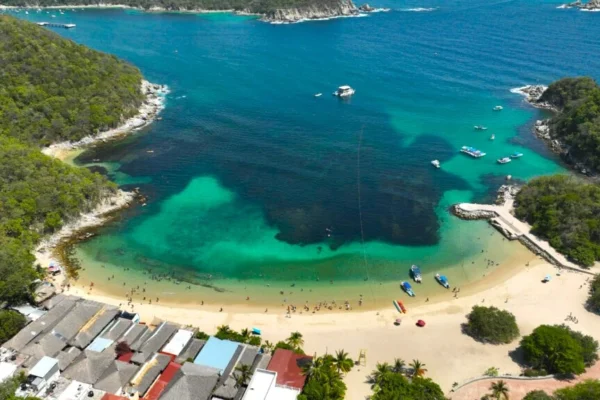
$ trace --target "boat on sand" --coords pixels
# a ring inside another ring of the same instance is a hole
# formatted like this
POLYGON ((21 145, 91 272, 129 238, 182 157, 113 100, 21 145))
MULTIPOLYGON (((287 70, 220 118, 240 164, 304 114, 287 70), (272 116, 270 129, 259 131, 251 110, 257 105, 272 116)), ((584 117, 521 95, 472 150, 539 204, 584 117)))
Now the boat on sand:
POLYGON ((403 281, 401 284, 402 289, 411 297, 414 297, 415 295, 414 290, 413 292, 412 287, 409 282, 403 281))
POLYGON ((447 289, 449 289, 450 286, 447 277, 444 275, 436 274, 435 277, 436 281, 441 285, 447 289))

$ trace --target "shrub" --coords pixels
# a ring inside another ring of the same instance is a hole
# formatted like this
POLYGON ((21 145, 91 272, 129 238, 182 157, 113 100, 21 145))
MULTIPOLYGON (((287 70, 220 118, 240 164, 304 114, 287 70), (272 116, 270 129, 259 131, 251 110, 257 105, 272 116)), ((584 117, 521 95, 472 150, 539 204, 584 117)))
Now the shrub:
POLYGON ((586 305, 590 311, 600 314, 600 274, 597 274, 590 284, 589 295, 586 305))
POLYGON ((553 400, 553 397, 549 395, 545 392, 541 390, 537 390, 527 393, 523 400, 553 400))
POLYGON ((467 315, 467 322, 464 327, 465 332, 477 340, 485 343, 500 344, 510 343, 519 336, 519 330, 514 315, 504 310, 500 310, 495 307, 474 306, 470 314, 467 315))
POLYGON ((206 333, 202 331, 197 331, 194 335, 195 338, 198 339, 202 340, 206 340, 211 336, 206 333))
POLYGON ((21 314, 15 311, 9 310, 0 311, 0 344, 5 342, 11 338, 19 332, 26 324, 26 318, 21 314))
POLYGON ((573 386, 558 390, 554 394, 555 400, 596 400, 600 399, 600 380, 587 380, 573 386))
POLYGON ((495 377, 499 375, 499 371, 498 368, 494 367, 489 367, 484 373, 484 375, 492 377, 495 377))
POLYGON ((563 327, 557 326, 542 325, 537 328, 529 335, 524 337, 521 342, 521 346, 523 350, 525 362, 535 369, 546 369, 549 373, 568 374, 580 374, 585 371, 584 351, 580 343, 572 337, 569 331, 563 327))

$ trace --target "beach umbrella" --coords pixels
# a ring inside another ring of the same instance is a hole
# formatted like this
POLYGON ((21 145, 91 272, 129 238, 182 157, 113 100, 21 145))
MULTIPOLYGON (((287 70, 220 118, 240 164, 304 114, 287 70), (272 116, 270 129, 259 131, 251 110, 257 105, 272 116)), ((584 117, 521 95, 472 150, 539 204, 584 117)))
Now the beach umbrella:
POLYGON ((395 324, 397 325, 400 325, 402 321, 400 318, 398 318, 395 320, 395 324))
POLYGON ((424 327, 426 324, 424 320, 418 320, 416 324, 416 325, 420 327, 424 327))
POLYGON ((546 281, 550 281, 551 280, 551 276, 550 275, 546 275, 545 280, 546 281))

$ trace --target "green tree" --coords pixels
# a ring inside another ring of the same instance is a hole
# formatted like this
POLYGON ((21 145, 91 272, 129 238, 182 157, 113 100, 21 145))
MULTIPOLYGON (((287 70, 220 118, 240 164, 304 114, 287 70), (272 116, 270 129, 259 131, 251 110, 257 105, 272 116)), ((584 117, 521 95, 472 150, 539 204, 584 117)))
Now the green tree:
POLYGON ((289 345, 295 348, 300 348, 304 345, 304 341, 303 336, 300 332, 293 332, 289 335, 291 336, 286 340, 289 345))
POLYGON ((425 369, 425 364, 420 362, 419 360, 415 359, 408 365, 411 367, 412 371, 412 376, 415 377, 423 377, 427 371, 426 367, 425 369))
POLYGON ((589 296, 586 304, 589 310, 598 314, 600 314, 600 274, 597 274, 594 278, 590 283, 589 296))
POLYGON ((411 380, 407 379, 404 375, 396 373, 392 371, 384 371, 379 378, 379 383, 373 387, 374 394, 370 399, 375 400, 445 400, 444 394, 439 385, 428 378, 415 377, 411 380))
POLYGON ((348 373, 352 368, 354 364, 353 360, 348 357, 348 353, 343 350, 338 350, 335 355, 333 363, 338 372, 344 373, 348 373))
POLYGON ((509 394, 509 389, 505 382, 501 380, 500 381, 494 382, 490 385, 490 390, 492 391, 492 395, 496 400, 500 400, 502 399, 507 400, 509 399, 508 392, 509 394))
POLYGON ((554 396, 556 400, 596 400, 600 399, 600 380, 587 380, 573 386, 561 389, 555 391, 554 396))
POLYGON ((369 377, 369 381, 374 385, 379 385, 384 376, 386 376, 386 373, 391 371, 392 370, 391 366, 387 363, 383 362, 385 363, 378 363, 376 364, 376 368, 371 374, 369 377))
POLYGON ((553 400, 553 397, 549 395, 545 392, 541 390, 536 390, 527 393, 523 400, 553 400))
POLYGON ((401 373, 403 372, 406 365, 405 361, 404 360, 399 358, 395 358, 391 370, 396 373, 401 373))
POLYGON ((519 336, 519 330, 514 315, 505 310, 501 310, 495 307, 485 307, 475 305, 467 316, 467 322, 464 326, 464 331, 477 340, 486 343, 498 344, 511 342, 519 336))
POLYGON ((0 344, 4 343, 15 335, 26 325, 26 321, 25 317, 21 314, 15 311, 9 310, 0 310, 0 344))
POLYGON ((272 353, 275 349, 275 345, 271 342, 267 340, 266 340, 262 346, 264 352, 265 351, 267 353, 272 353))
POLYGON ((342 377, 334 365, 335 357, 316 357, 303 369, 304 373, 307 377, 307 382, 303 389, 302 394, 298 396, 298 400, 343 400, 347 389, 345 384, 342 380, 342 377))
POLYGON ((576 340, 572 338, 568 331, 558 326, 541 325, 534 330, 530 335, 524 337, 521 342, 525 362, 532 367, 536 369, 544 369, 550 373, 569 374, 580 374, 585 371, 585 366, 582 347, 576 340))
POLYGON ((252 373, 252 370, 250 366, 245 364, 240 364, 235 368, 236 372, 235 374, 236 386, 238 388, 246 385, 251 377, 252 373))

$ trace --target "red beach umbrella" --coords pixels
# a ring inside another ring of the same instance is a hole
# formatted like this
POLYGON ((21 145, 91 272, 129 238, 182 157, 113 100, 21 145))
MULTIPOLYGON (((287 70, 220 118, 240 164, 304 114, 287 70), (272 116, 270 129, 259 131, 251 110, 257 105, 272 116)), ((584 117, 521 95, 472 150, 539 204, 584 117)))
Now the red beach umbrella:
POLYGON ((426 324, 424 320, 418 320, 416 324, 416 325, 420 327, 424 327, 426 324))

